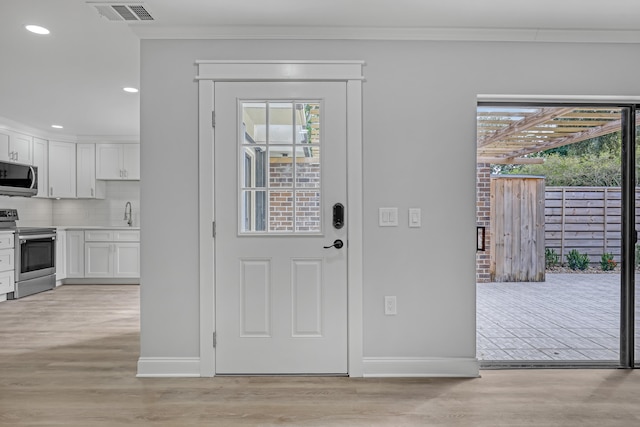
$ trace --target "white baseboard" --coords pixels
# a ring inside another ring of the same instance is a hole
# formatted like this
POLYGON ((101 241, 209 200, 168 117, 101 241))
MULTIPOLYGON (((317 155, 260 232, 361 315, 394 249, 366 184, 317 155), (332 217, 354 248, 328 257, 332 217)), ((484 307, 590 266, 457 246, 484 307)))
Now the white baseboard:
POLYGON ((175 358, 153 357, 139 357, 138 364, 137 377, 200 377, 200 357, 181 357, 175 358))
POLYGON ((109 284, 118 285, 139 285, 141 279, 137 278, 66 278, 61 280, 61 284, 66 285, 111 285, 109 284))
POLYGON ((404 358, 382 357, 365 357, 363 360, 363 367, 364 377, 471 377, 479 377, 479 364, 477 358, 404 358))

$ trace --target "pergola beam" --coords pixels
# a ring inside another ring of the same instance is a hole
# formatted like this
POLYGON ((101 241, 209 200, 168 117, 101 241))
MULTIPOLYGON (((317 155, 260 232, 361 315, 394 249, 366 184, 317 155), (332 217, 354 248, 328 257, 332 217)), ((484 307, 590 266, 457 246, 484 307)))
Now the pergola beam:
POLYGON ((503 164, 540 164, 544 163, 544 158, 540 157, 527 158, 521 157, 516 158, 494 157, 477 157, 477 163, 503 164))
MULTIPOLYGON (((612 121, 603 126, 595 127, 585 131, 561 138, 558 138, 548 143, 517 150, 509 153, 509 156, 520 156, 572 144, 593 138, 616 132, 621 130, 621 120, 615 120, 617 121, 612 121)), ((640 125, 640 116, 638 116, 636 120, 636 125, 640 125)))
POLYGON ((539 125, 554 119, 575 110, 575 107, 566 107, 564 108, 551 107, 547 108, 543 108, 537 113, 529 115, 518 121, 513 123, 506 127, 480 138, 477 145, 481 148, 494 142, 499 141, 505 137, 517 132, 521 132, 525 130, 539 125))

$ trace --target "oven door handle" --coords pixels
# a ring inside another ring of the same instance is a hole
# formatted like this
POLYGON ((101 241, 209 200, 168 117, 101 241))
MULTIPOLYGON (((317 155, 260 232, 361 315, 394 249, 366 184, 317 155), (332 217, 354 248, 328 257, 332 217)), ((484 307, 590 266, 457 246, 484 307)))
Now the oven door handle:
POLYGON ((56 235, 55 233, 53 234, 45 234, 31 235, 25 236, 27 235, 19 236, 19 240, 21 244, 24 243, 29 240, 43 239, 47 239, 48 238, 52 240, 56 240, 56 235))

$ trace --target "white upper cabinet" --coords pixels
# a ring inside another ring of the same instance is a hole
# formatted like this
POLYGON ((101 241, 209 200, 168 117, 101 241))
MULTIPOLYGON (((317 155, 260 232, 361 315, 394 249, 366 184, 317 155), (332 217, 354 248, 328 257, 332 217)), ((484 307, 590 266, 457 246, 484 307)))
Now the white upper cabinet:
POLYGON ((76 143, 49 141, 49 197, 58 198, 76 198, 76 143))
POLYGON ((101 180, 140 180, 140 148, 138 144, 105 143, 103 144, 96 144, 96 179, 101 180))
MULTIPOLYGON (((9 138, 10 140, 8 133, 0 133, 0 161, 9 161, 9 138)), ((4 131, 2 132, 6 132, 8 131, 4 131)))
POLYGON ((76 193, 78 198, 97 198, 101 199, 105 198, 106 190, 106 183, 103 181, 96 181, 95 144, 86 143, 82 143, 76 145, 77 169, 77 182, 76 193))
POLYGON ((9 155, 11 160, 18 163, 29 164, 31 165, 33 161, 32 151, 33 137, 26 135, 12 132, 10 135, 9 146, 9 155))
POLYGON ((134 180, 140 180, 140 144, 123 144, 123 168, 125 172, 125 179, 134 180))
POLYGON ((33 159, 32 154, 33 137, 7 130, 0 131, 0 160, 26 164, 32 164, 33 159))
POLYGON ((48 197, 48 141, 40 138, 34 137, 33 140, 33 165, 37 167, 37 176, 38 194, 34 197, 48 197))

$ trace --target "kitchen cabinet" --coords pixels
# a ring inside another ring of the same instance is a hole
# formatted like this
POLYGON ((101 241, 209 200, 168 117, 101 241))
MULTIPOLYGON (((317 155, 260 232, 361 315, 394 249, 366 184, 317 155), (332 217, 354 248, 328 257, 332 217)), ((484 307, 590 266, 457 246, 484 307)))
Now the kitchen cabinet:
POLYGON ((84 277, 89 278, 138 278, 140 274, 140 253, 139 230, 85 230, 84 235, 85 242, 84 246, 85 250, 84 260, 85 264, 85 270, 84 277))
POLYGON ((67 271, 66 264, 67 266, 66 257, 67 252, 66 247, 67 246, 66 231, 64 230, 56 230, 56 252, 55 256, 56 274, 56 286, 60 285, 62 280, 66 279, 67 275, 67 271))
POLYGON ((76 172, 76 198, 89 198, 104 199, 106 192, 106 182, 96 180, 96 152, 95 144, 81 143, 76 146, 77 169, 76 172))
POLYGON ((11 131, 3 131, 0 134, 0 160, 32 165, 32 152, 33 136, 26 135, 11 131))
POLYGON ((11 160, 18 163, 29 164, 33 164, 32 153, 33 136, 16 133, 11 133, 9 141, 9 153, 11 160))
POLYGON ((140 180, 140 148, 139 144, 106 143, 96 144, 96 179, 101 180, 140 180))
POLYGON ((100 278, 113 277, 113 246, 111 243, 103 242, 85 242, 85 260, 86 264, 85 273, 86 277, 100 278))
POLYGON ((6 300, 6 294, 15 291, 14 266, 15 257, 14 244, 14 234, 11 232, 0 233, 0 300, 2 301, 6 300))
POLYGON ((76 198, 76 144, 67 142, 49 141, 49 162, 48 160, 49 197, 58 198, 76 198))
POLYGON ((34 137, 33 140, 33 165, 37 167, 38 181, 37 179, 38 191, 36 197, 48 197, 48 141, 40 138, 34 137))
POLYGON ((83 278, 85 274, 84 264, 85 264, 84 258, 85 254, 84 235, 84 230, 66 230, 66 277, 71 278, 83 278))

